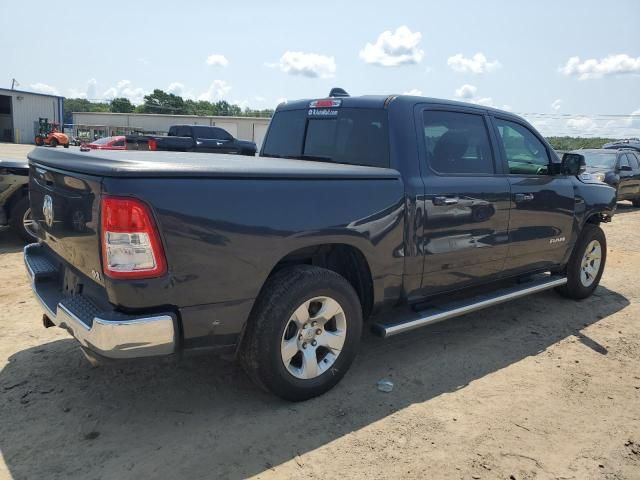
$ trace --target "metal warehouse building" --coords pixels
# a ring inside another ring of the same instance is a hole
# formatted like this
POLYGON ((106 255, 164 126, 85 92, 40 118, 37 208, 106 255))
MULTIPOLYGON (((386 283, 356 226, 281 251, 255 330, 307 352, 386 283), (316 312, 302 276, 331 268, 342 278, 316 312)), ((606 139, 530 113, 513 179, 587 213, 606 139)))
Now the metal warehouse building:
POLYGON ((0 141, 30 144, 34 142, 39 118, 47 118, 49 122, 62 125, 64 108, 64 97, 7 89, 0 89, 0 141))
POLYGON ((253 141, 260 147, 271 118, 218 116, 197 116, 125 113, 91 112, 73 112, 73 135, 82 138, 92 139, 95 135, 99 137, 115 135, 125 135, 137 132, 147 134, 166 134, 171 125, 185 124, 215 126, 225 129, 236 138, 253 141))

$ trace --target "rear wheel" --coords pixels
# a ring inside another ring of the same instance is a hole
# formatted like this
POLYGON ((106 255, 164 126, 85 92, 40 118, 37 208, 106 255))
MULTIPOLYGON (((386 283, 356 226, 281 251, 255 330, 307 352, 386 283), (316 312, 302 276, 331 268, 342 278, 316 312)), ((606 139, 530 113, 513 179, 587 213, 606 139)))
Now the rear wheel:
POLYGON ((56 148, 58 144, 58 140, 56 138, 52 138, 49 143, 50 146, 56 148))
POLYGON ((38 146, 42 146, 44 143, 44 141, 42 137, 38 136, 35 139, 35 144, 38 146))
POLYGON ((606 248, 606 238, 603 231, 599 226, 591 224, 586 224, 580 238, 576 244, 566 268, 567 284, 557 289, 558 292, 567 297, 577 299, 583 299, 591 295, 598 285, 604 270, 607 252, 606 248))
POLYGON ((302 401, 324 393, 337 384, 346 372, 356 355, 361 335, 362 323, 361 307, 357 294, 347 280, 333 271, 304 265, 286 268, 274 275, 265 286, 254 308, 242 347, 241 357, 244 368, 257 384, 286 400, 302 401))
POLYGON ((35 233, 35 224, 31 217, 31 211, 28 197, 24 196, 13 205, 10 214, 10 221, 12 226, 24 241, 31 243, 37 241, 37 237, 35 233))
POLYGON ((69 148, 69 144, 67 143, 68 144, 64 144, 63 147, 65 148, 69 148))

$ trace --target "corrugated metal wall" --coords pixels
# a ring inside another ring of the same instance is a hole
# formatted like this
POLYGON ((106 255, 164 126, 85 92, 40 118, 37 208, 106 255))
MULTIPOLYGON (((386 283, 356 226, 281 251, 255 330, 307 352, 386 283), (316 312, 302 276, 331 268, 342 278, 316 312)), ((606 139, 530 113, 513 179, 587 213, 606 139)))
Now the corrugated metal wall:
POLYGON ((184 124, 211 125, 217 125, 225 129, 234 136, 240 139, 254 141, 260 146, 266 128, 270 122, 270 118, 232 117, 195 116, 151 114, 124 114, 102 113, 79 112, 73 114, 73 125, 78 126, 102 126, 111 129, 122 128, 135 129, 145 132, 153 132, 166 133, 171 125, 184 124))
POLYGON ((62 125, 63 111, 63 99, 60 97, 36 94, 14 90, 0 89, 0 95, 9 95, 12 99, 13 135, 15 143, 20 143, 29 144, 34 143, 34 122, 37 122, 40 117, 48 118, 49 122, 56 122, 62 125))

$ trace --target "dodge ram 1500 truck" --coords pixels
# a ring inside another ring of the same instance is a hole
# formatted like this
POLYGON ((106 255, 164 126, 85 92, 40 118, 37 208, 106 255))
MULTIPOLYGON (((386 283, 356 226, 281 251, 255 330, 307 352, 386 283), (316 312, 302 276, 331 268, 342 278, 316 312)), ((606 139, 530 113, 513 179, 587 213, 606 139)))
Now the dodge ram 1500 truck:
POLYGON ((609 221, 615 209, 615 190, 582 174, 585 159, 579 154, 566 154, 562 161, 534 128, 515 114, 476 105, 411 96, 364 96, 295 101, 278 106, 258 158, 240 160, 237 156, 166 152, 76 152, 37 148, 30 154, 30 200, 40 242, 25 247, 25 260, 35 294, 44 307, 44 325, 66 328, 92 359, 124 359, 212 349, 235 353, 257 384, 284 398, 299 401, 324 393, 342 378, 355 357, 365 320, 384 338, 550 288, 574 300, 589 297, 600 281, 608 251, 601 223, 609 221))
POLYGON ((154 151, 170 151, 239 154, 244 155, 255 156, 257 149, 256 144, 253 142, 236 139, 224 129, 217 127, 198 125, 176 125, 170 127, 169 131, 167 136, 156 136, 148 137, 148 149, 154 151))

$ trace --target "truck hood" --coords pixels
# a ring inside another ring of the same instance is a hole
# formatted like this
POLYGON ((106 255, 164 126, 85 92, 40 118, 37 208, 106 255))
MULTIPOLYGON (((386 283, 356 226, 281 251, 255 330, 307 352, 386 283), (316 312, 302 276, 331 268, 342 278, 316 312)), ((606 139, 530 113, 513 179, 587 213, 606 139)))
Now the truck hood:
POLYGON ((222 154, 151 151, 99 151, 83 152, 37 147, 28 156, 30 163, 64 171, 106 177, 146 178, 151 177, 203 177, 226 178, 331 178, 348 179, 371 178, 400 178, 400 173, 393 169, 360 166, 301 160, 242 156, 222 154))

